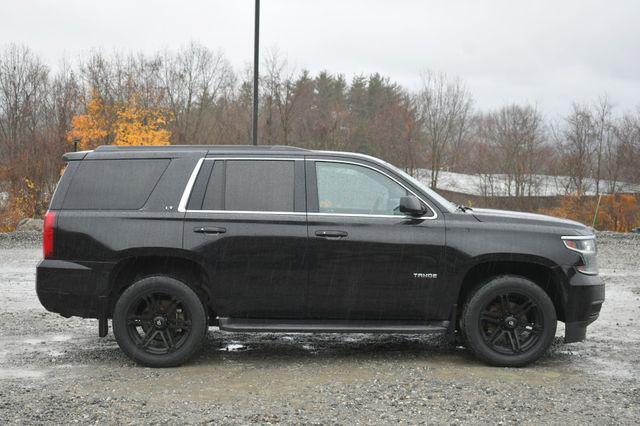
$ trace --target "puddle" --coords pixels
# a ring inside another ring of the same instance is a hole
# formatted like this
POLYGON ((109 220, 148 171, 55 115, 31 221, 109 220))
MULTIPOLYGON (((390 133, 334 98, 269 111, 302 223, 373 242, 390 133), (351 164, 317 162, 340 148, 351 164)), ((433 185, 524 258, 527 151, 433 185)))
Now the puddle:
POLYGON ((249 348, 241 344, 229 344, 219 349, 219 351, 236 352, 245 351, 249 348))
POLYGON ((72 340, 72 335, 59 334, 57 335, 45 336, 37 338, 27 338, 22 340, 22 342, 32 345, 45 344, 52 342, 62 342, 72 340))
POLYGON ((45 371, 41 370, 35 370, 16 368, 0 368, 0 380, 5 379, 11 379, 34 378, 39 378, 45 376, 45 371))

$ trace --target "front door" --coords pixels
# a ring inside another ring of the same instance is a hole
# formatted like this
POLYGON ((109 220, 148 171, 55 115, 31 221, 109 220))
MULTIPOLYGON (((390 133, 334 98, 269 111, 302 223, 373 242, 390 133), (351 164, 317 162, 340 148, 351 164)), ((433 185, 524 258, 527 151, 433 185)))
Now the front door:
POLYGON ((207 267, 213 304, 219 316, 241 318, 296 318, 303 314, 307 281, 305 258, 307 243, 304 180, 304 163, 302 159, 270 158, 218 158, 203 160, 189 200, 184 227, 184 248, 196 253, 207 267))
POLYGON ((442 262, 445 242, 444 220, 437 215, 436 210, 423 201, 429 212, 421 218, 407 217, 398 211, 400 197, 414 194, 398 180, 375 165, 362 162, 349 162, 328 159, 324 160, 309 160, 307 164, 307 189, 309 248, 309 283, 307 301, 307 316, 320 318, 375 320, 404 319, 447 319, 434 317, 442 314, 433 297, 444 283, 442 262))

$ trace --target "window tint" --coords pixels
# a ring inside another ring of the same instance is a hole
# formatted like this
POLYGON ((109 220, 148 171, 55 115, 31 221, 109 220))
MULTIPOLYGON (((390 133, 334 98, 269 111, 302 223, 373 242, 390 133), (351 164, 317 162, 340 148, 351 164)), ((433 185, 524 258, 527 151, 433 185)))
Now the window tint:
POLYGON ((226 210, 245 211, 294 211, 294 161, 264 160, 227 160, 226 165, 224 200, 224 206, 226 210))
POLYGON ((206 189, 202 206, 202 209, 207 210, 224 210, 224 203, 223 195, 224 184, 224 169, 225 161, 205 161, 205 163, 214 163, 213 169, 210 176, 206 189))
POLYGON ((171 160, 165 159, 150 159, 134 160, 83 160, 73 178, 63 204, 63 209, 104 210, 132 210, 141 209, 171 160))
POLYGON ((214 161, 203 161, 201 165, 197 176, 191 191, 187 206, 187 210, 199 210, 203 208, 203 199, 205 192, 207 189, 207 185, 210 180, 210 176, 214 165, 214 161))
POLYGON ((343 163, 321 162, 316 162, 316 171, 318 191, 318 200, 319 212, 324 213, 359 214, 394 215, 402 215, 398 210, 400 198, 407 195, 407 191, 399 184, 381 173, 366 167, 343 163))

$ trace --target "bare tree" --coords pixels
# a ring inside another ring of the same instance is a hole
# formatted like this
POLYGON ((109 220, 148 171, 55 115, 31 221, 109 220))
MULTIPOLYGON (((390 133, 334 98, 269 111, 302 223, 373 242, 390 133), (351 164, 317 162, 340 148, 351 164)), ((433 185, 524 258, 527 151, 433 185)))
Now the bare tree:
POLYGON ((564 129, 562 133, 561 148, 565 159, 564 164, 566 172, 572 185, 571 189, 579 194, 583 194, 589 189, 588 178, 590 177, 593 164, 593 159, 592 155, 594 143, 594 128, 592 114, 588 107, 574 103, 572 107, 572 112, 566 117, 564 129))
POLYGON ((417 111, 427 148, 430 165, 430 187, 437 188, 439 172, 443 167, 445 157, 450 149, 460 143, 469 127, 472 110, 472 98, 462 82, 458 78, 450 79, 445 75, 427 72, 423 74, 422 88, 417 95, 417 111))
POLYGON ((18 152, 21 145, 33 142, 30 138, 40 125, 43 109, 46 105, 42 99, 46 92, 47 87, 48 69, 29 49, 23 46, 11 45, 0 56, 0 157, 10 161, 14 153, 18 152))
POLYGON ((613 160, 609 160, 609 179, 613 180, 613 176, 619 176, 631 182, 640 183, 640 167, 638 167, 640 160, 640 107, 636 114, 627 113, 617 121, 615 128, 615 138, 617 144, 612 151, 613 160))
POLYGON ((235 83, 235 76, 228 62, 221 53, 212 51, 200 45, 192 43, 176 53, 166 52, 162 55, 162 68, 160 72, 160 78, 163 89, 166 91, 167 105, 173 116, 173 123, 172 132, 175 143, 216 143, 211 137, 216 130, 215 120, 211 120, 211 115, 215 116, 217 103, 229 97, 235 83))
POLYGON ((612 106, 609 102, 606 94, 593 106, 592 119, 592 131, 594 139, 593 143, 594 159, 594 170, 592 174, 595 184, 596 195, 600 195, 600 187, 603 169, 606 166, 603 164, 605 149, 610 155, 614 142, 614 132, 612 120, 612 106))
POLYGON ((289 67, 287 60, 281 56, 278 50, 272 49, 267 55, 265 61, 265 75, 261 77, 264 94, 262 99, 264 115, 264 139, 267 145, 275 143, 285 145, 289 143, 292 126, 296 113, 297 101, 300 93, 297 89, 295 78, 295 70, 289 67))
POLYGON ((499 166, 499 172, 505 175, 506 195, 518 197, 535 195, 537 184, 536 174, 541 170, 542 163, 540 154, 544 147, 546 140, 546 133, 542 117, 535 107, 529 106, 510 105, 488 114, 484 128, 484 135, 492 148, 496 162, 499 166))

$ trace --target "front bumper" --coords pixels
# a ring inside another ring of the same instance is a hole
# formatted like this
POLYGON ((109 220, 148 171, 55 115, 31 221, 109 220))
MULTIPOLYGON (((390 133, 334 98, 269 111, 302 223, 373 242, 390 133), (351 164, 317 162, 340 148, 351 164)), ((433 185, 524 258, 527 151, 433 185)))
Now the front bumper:
POLYGON ((573 268, 568 268, 569 281, 564 295, 565 303, 564 302, 565 342, 568 343, 583 341, 586 337, 586 328, 599 317, 600 310, 605 298, 605 284, 602 278, 597 275, 586 275, 578 272, 573 268))

